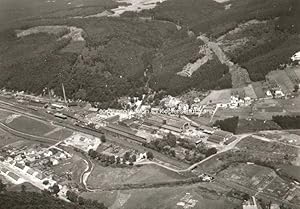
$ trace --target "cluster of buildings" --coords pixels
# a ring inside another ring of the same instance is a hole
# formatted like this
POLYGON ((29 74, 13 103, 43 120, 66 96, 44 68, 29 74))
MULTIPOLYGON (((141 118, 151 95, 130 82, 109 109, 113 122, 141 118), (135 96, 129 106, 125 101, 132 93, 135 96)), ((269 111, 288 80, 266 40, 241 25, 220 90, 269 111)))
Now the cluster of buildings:
POLYGON ((85 152, 87 152, 91 149, 93 150, 97 150, 98 146, 101 144, 101 140, 99 138, 84 134, 80 133, 74 133, 74 134, 64 140, 64 144, 68 146, 71 146, 79 149, 85 152))
POLYGON ((54 165, 58 165, 62 160, 65 160, 71 157, 69 154, 60 149, 55 147, 45 148, 35 145, 32 147, 24 147, 18 148, 9 146, 2 149, 2 155, 4 156, 1 160, 0 165, 2 174, 15 184, 19 184, 27 181, 38 187, 38 188, 47 189, 57 182, 52 178, 53 171, 49 168, 54 165), (43 183, 47 180, 47 184, 43 183))

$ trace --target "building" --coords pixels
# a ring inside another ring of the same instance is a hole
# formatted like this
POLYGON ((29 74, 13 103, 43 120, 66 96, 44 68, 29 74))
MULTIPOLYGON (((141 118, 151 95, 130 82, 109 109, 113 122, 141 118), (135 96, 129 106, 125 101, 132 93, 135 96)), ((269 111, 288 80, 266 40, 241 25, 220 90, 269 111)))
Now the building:
POLYGON ((67 116, 61 113, 55 113, 54 116, 61 119, 67 119, 67 116))
POLYGON ((142 143, 146 142, 146 139, 142 137, 136 135, 137 133, 138 132, 128 127, 113 123, 112 123, 102 128, 102 130, 105 135, 105 136, 112 137, 125 140, 134 142, 140 144, 144 144, 142 143))
POLYGON ((115 115, 110 117, 109 117, 104 120, 105 125, 108 125, 110 123, 114 123, 119 121, 120 120, 120 116, 119 115, 115 115))
POLYGON ((256 199, 253 195, 248 201, 244 201, 243 205, 243 209, 258 209, 257 202, 256 203, 256 199))
POLYGON ((212 133, 213 134, 209 136, 207 140, 208 141, 218 144, 224 143, 225 142, 229 140, 233 135, 231 132, 224 131, 220 130, 216 130, 212 133))
POLYGON ((176 117, 160 114, 154 114, 156 115, 151 115, 148 117, 144 119, 143 125, 146 125, 151 127, 153 126, 158 128, 167 130, 173 132, 181 133, 191 128, 191 124, 190 122, 178 117, 176 117))
POLYGON ((208 126, 200 125, 197 129, 203 132, 203 133, 210 134, 214 134, 212 133, 216 130, 213 128, 208 126))
POLYGON ((8 172, 7 175, 8 176, 10 180, 16 184, 24 183, 23 182, 23 180, 16 174, 12 172, 8 172))

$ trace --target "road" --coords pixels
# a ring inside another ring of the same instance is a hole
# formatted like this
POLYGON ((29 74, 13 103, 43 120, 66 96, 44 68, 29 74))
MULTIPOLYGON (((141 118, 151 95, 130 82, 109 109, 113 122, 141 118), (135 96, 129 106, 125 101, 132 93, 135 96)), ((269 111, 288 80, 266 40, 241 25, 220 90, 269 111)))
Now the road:
MULTIPOLYGON (((209 157, 201 161, 196 163, 185 169, 178 169, 165 165, 156 162, 148 161, 141 162, 138 164, 154 164, 174 172, 179 173, 187 172, 192 170, 203 163, 216 156, 231 149, 235 148, 236 144, 244 138, 253 134, 252 132, 248 134, 244 134, 238 136, 237 140, 228 145, 222 150, 216 154, 209 157)), ((248 191, 254 194, 257 194, 258 197, 262 197, 281 202, 289 205, 295 207, 295 205, 286 201, 278 199, 277 197, 266 194, 262 192, 251 189, 227 180, 225 179, 220 179, 219 177, 215 179, 221 182, 225 185, 229 185, 230 187, 235 188, 239 190, 243 189, 243 191, 248 191)), ((59 141, 46 137, 42 137, 36 136, 18 131, 11 128, 0 122, 0 128, 4 129, 4 130, 16 135, 20 135, 27 138, 33 138, 34 140, 41 141, 53 142, 57 143, 59 141)), ((81 181, 87 190, 88 191, 99 191, 104 189, 93 189, 87 186, 87 181, 89 176, 93 169, 93 165, 90 161, 86 161, 87 167, 81 176, 81 181)), ((15 110, 16 107, 9 106, 11 111, 26 115, 26 116, 46 122, 50 122, 49 120, 25 112, 25 110, 15 110)), ((76 127, 70 127, 70 125, 62 124, 56 124, 59 126, 72 130, 80 131, 84 128, 76 127)), ((161 184, 163 185, 154 184, 147 187, 146 188, 155 188, 169 186, 178 186, 175 182, 174 185, 167 185, 161 184)), ((126 185, 120 185, 115 188, 106 188, 106 190, 123 189, 128 189, 126 185)), ((132 184, 133 188, 131 189, 145 188, 145 186, 137 184, 132 184)), ((92 130, 84 130, 90 134, 91 134, 92 130)), ((262 140, 267 140, 263 137, 256 137, 262 140)), ((98 135, 101 133, 93 133, 98 135)))
POLYGON ((134 163, 137 165, 147 165, 151 164, 159 166, 174 172, 178 173, 182 173, 187 172, 192 170, 203 163, 220 154, 224 152, 226 152, 234 148, 235 148, 236 144, 237 144, 243 139, 251 135, 252 134, 241 134, 243 135, 238 135, 236 140, 229 144, 222 150, 217 153, 206 158, 192 165, 185 169, 176 169, 162 164, 157 162, 145 160, 140 162, 134 163))

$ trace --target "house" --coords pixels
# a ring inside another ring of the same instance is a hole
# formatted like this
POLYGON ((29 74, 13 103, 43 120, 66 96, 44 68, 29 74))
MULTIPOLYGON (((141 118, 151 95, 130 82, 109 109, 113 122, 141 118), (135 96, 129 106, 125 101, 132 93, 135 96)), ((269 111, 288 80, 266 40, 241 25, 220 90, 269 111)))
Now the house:
POLYGON ((22 170, 26 167, 25 166, 19 163, 16 163, 15 166, 20 169, 22 170))
POLYGON ((38 173, 34 176, 40 180, 42 180, 47 177, 43 174, 39 172, 36 172, 38 173))
POLYGON ((300 52, 298 52, 294 54, 291 58, 291 59, 294 63, 296 61, 300 62, 300 52))
POLYGON ((36 172, 31 168, 30 167, 27 171, 27 174, 32 175, 36 172))
POLYGON ((280 90, 276 90, 275 93, 275 98, 281 98, 285 96, 285 94, 280 90))
POLYGON ((14 182, 17 184, 19 184, 23 182, 23 180, 16 174, 12 172, 8 172, 7 175, 12 181, 13 179, 13 183, 14 182))
POLYGON ((1 167, 1 172, 4 174, 6 174, 9 170, 4 167, 2 169, 1 167))
POLYGON ((267 90, 266 93, 267 98, 272 98, 273 96, 270 90, 267 90))
POLYGON ((256 199, 253 195, 248 201, 244 201, 243 205, 243 209, 258 209, 257 202, 256 203, 256 199))

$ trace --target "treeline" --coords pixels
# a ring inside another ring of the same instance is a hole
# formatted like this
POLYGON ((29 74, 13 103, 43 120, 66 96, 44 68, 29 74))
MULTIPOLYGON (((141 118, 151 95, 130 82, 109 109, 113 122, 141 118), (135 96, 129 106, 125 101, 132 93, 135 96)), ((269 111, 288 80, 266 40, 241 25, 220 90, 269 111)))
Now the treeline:
POLYGON ((275 122, 283 129, 300 129, 300 116, 291 116, 285 115, 287 116, 274 116, 273 115, 272 120, 275 122))
POLYGON ((21 192, 3 191, 0 194, 0 208, 3 209, 108 209, 103 204, 96 201, 82 199, 81 202, 71 203, 64 201, 46 193, 27 192, 25 191, 21 192))
POLYGON ((221 130, 230 132, 235 134, 237 131, 238 124, 239 120, 239 117, 230 117, 232 118, 227 118, 223 120, 217 120, 214 124, 213 126, 216 126, 220 128, 221 130))
POLYGON ((179 160, 182 160, 190 164, 193 164, 202 160, 212 155, 217 153, 217 149, 215 148, 208 148, 205 144, 201 142, 197 145, 193 142, 191 140, 177 137, 173 134, 172 133, 168 133, 167 135, 162 138, 164 139, 158 139, 150 141, 149 143, 147 142, 144 143, 143 146, 157 151, 166 155, 168 155, 179 160), (175 152, 177 151, 179 146, 185 149, 184 153, 179 154, 175 152), (184 158, 181 157, 184 156, 184 158))
POLYGON ((143 87, 150 78, 149 86, 156 91, 165 90, 166 94, 177 95, 191 88, 201 90, 227 88, 231 87, 231 77, 226 66, 221 64, 215 59, 207 63, 194 73, 193 78, 185 78, 175 75, 188 63, 195 60, 198 56, 199 46, 203 43, 195 38, 197 36, 187 36, 188 27, 183 27, 179 32, 173 24, 156 21, 141 21, 137 19, 119 18, 104 18, 100 20, 93 18, 89 19, 61 19, 34 20, 18 24, 20 28, 26 29, 38 25, 51 25, 62 24, 74 26, 84 29, 85 33, 86 45, 82 51, 68 46, 68 52, 63 52, 63 48, 68 45, 70 40, 63 40, 57 41, 57 37, 45 34, 38 34, 16 39, 13 29, 0 33, 0 50, 1 68, 0 87, 39 94, 43 93, 43 88, 54 89, 57 96, 62 96, 61 83, 64 83, 68 98, 86 100, 101 108, 115 107, 120 108, 117 99, 122 96, 140 96, 149 90, 143 87), (144 70, 148 69, 147 77, 144 76, 144 70))
MULTIPOLYGON (((168 93, 175 96, 189 89, 194 88, 198 90, 221 89, 232 88, 231 76, 229 70, 227 66, 222 64, 215 58, 215 59, 209 61, 205 64, 199 69, 195 72, 193 74, 191 78, 188 78, 176 75, 163 71, 155 76, 150 82, 150 86, 156 89, 164 89, 168 93)), ((183 69, 178 69, 178 72, 182 70, 183 69)))
POLYGON ((166 20, 183 25, 188 25, 194 32, 199 33, 199 32, 206 33, 214 37, 218 37, 235 28, 240 23, 254 19, 261 20, 272 19, 277 17, 286 16, 291 13, 290 9, 297 0, 267 0, 263 1, 255 0, 235 1, 231 2, 231 8, 227 10, 224 9, 224 4, 220 4, 216 2, 208 0, 196 1, 192 0, 188 0, 183 3, 179 0, 175 0, 173 1, 167 1, 162 3, 157 7, 149 11, 143 11, 141 15, 154 17, 156 19, 166 20))

